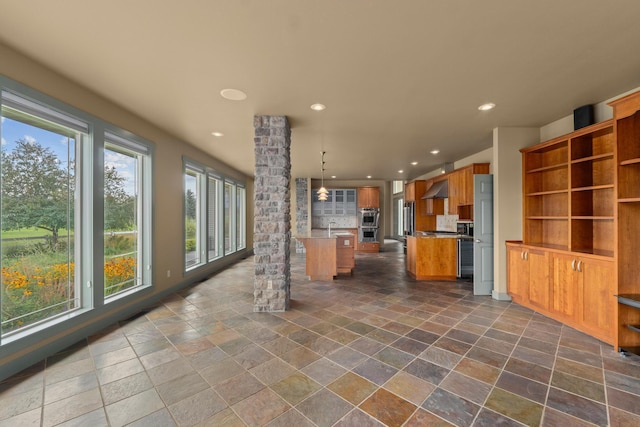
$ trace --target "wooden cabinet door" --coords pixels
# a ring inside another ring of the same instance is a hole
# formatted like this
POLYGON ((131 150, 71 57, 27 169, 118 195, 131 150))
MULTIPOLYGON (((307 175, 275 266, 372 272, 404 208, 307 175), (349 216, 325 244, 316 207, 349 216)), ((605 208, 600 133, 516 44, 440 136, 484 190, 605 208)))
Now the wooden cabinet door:
POLYGON ((448 181, 448 214, 458 214, 459 194, 458 195, 459 188, 459 171, 454 171, 449 174, 448 181))
POLYGON ((472 167, 469 167, 462 170, 462 188, 461 195, 462 193, 460 204, 465 205, 472 205, 474 202, 474 184, 473 171, 472 167))
POLYGON ((413 202, 416 200, 415 197, 415 182, 410 182, 405 185, 404 197, 406 202, 413 202))
POLYGON ((525 253, 521 245, 507 245, 508 269, 508 278, 507 289, 508 293, 512 298, 514 302, 521 304, 526 304, 528 301, 529 273, 529 264, 524 260, 525 253))
POLYGON ((549 309, 565 318, 576 321, 578 320, 580 285, 579 287, 580 277, 576 269, 578 261, 575 256, 555 253, 552 256, 552 270, 553 274, 551 283, 552 293, 551 303, 549 309))
POLYGON ((549 268, 549 255, 547 251, 528 248, 525 254, 526 260, 529 264, 529 302, 533 305, 544 310, 548 310, 550 303, 550 291, 549 268))
POLYGON ((576 268, 581 279, 580 284, 581 292, 579 316, 581 324, 596 336, 608 342, 612 342, 616 323, 615 316, 617 301, 614 295, 614 265, 612 261, 588 258, 579 258, 576 268))
POLYGON ((358 202, 357 201, 358 208, 379 208, 380 206, 379 197, 380 195, 378 187, 360 187, 357 192, 358 202))
POLYGON ((416 262, 417 242, 415 237, 406 237, 407 249, 407 257, 406 255, 407 271, 414 276, 416 275, 416 262))

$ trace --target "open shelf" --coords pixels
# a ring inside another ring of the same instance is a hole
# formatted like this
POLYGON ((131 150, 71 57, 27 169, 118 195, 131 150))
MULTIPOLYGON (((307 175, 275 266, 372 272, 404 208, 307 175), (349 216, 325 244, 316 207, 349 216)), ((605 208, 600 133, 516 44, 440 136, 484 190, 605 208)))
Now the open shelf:
POLYGON ((545 166, 533 169, 527 170, 526 173, 529 174, 541 172, 552 171, 558 169, 567 168, 568 166, 568 162, 565 162, 556 164, 553 165, 545 166))
POLYGON ((614 155, 612 151, 611 153, 600 154, 598 155, 586 157, 574 160, 573 159, 571 163, 575 165, 584 162, 588 162, 598 160, 614 159, 613 158, 614 155))
POLYGON ((547 144, 530 149, 521 150, 524 152, 526 166, 524 171, 528 173, 552 171, 557 168, 566 167, 569 161, 568 148, 568 140, 564 139, 565 140, 555 140, 547 144))
POLYGON ((604 189, 613 189, 615 185, 611 184, 606 184, 608 185, 598 185, 582 187, 576 187, 571 189, 572 192, 583 191, 601 190, 604 189))

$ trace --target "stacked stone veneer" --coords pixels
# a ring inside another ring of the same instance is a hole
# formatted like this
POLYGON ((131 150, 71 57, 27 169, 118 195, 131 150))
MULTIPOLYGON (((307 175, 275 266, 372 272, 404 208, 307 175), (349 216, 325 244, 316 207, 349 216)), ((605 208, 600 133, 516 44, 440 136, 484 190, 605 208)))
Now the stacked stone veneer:
POLYGON ((255 256, 254 301, 254 312, 274 312, 288 310, 290 301, 290 246, 291 242, 290 187, 291 164, 290 157, 291 133, 288 121, 285 116, 254 116, 255 168, 254 199, 254 252, 255 256))
MULTIPOLYGON (((309 211, 309 203, 308 188, 309 178, 296 178, 295 182, 296 212, 296 232, 300 235, 304 235, 308 233, 309 219, 310 214, 309 211)), ((296 248, 296 253, 306 253, 306 249, 300 240, 295 240, 296 248)))

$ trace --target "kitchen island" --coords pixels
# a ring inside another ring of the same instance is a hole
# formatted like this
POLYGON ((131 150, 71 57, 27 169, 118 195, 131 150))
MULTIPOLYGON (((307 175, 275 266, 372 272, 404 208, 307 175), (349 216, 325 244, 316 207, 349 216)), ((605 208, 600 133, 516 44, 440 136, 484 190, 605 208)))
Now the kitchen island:
POLYGON ((346 273, 351 274, 355 264, 355 260, 354 253, 356 236, 352 233, 348 232, 335 232, 330 234, 324 231, 314 231, 307 235, 300 235, 293 237, 302 242, 305 247, 306 253, 306 274, 310 280, 331 280, 340 273, 346 273))
POLYGON ((457 241, 458 237, 454 234, 439 234, 435 233, 415 236, 407 236, 407 254, 406 258, 407 266, 407 272, 413 277, 418 280, 444 280, 451 281, 456 280, 457 272, 457 241))

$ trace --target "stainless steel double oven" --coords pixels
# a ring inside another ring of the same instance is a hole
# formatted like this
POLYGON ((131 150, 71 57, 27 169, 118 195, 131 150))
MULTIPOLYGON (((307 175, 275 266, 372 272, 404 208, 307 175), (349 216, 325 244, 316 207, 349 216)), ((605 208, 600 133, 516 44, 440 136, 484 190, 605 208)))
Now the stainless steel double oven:
POLYGON ((358 238, 359 242, 378 242, 378 236, 379 208, 361 208, 358 212, 358 238))

